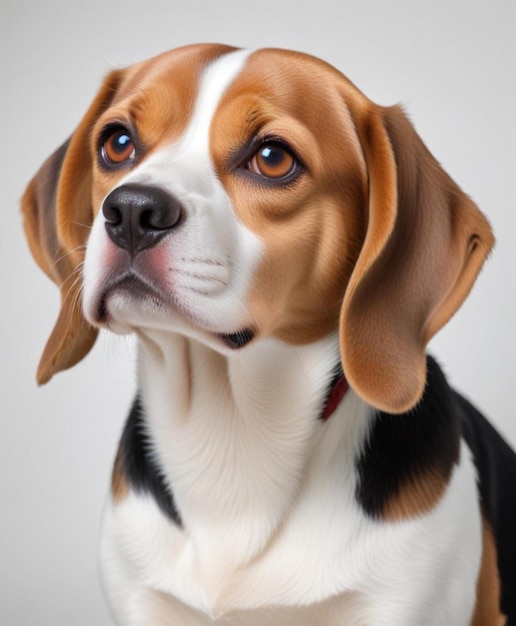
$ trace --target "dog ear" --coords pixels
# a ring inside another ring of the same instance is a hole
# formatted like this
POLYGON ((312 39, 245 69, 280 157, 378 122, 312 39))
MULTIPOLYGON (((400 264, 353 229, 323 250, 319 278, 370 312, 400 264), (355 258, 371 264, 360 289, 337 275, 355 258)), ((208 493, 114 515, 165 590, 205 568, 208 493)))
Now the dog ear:
POLYGON ((341 353, 344 370, 350 383, 361 397, 374 407, 392 413, 406 412, 418 402, 424 390, 426 375, 425 346, 430 339, 450 318, 466 298, 486 257, 495 242, 489 223, 476 206, 447 175, 427 149, 399 107, 383 108, 371 104, 357 108, 353 115, 365 157, 369 182, 367 229, 364 242, 344 296, 340 320, 341 353))
POLYGON ((59 286, 61 294, 61 309, 53 330, 43 352, 37 373, 38 384, 44 384, 56 373, 74 365, 87 354, 95 342, 98 332, 84 318, 81 305, 82 289, 82 267, 87 239, 93 222, 94 210, 92 203, 92 178, 93 156, 90 144, 90 132, 96 120, 112 101, 123 72, 115 71, 108 75, 96 97, 72 137, 49 157, 29 184, 23 196, 21 204, 25 233, 33 256, 43 271, 59 286))

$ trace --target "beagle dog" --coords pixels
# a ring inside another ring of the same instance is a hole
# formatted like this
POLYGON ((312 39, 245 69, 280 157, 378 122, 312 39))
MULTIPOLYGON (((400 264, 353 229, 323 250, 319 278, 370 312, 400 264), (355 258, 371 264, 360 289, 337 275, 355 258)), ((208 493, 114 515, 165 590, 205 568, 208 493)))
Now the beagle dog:
POLYGON ((104 587, 117 624, 136 626, 289 626, 496 626, 516 621, 516 457, 485 419, 448 385, 436 361, 426 355, 425 346, 464 301, 494 241, 488 221, 433 158, 400 108, 377 106, 336 69, 308 55, 282 50, 243 50, 217 45, 196 45, 177 49, 120 71, 110 72, 72 137, 46 161, 25 192, 22 203, 26 235, 35 260, 61 290, 61 310, 36 374, 40 384, 81 360, 93 346, 100 328, 138 338, 138 389, 116 456, 101 538, 101 568, 104 587))

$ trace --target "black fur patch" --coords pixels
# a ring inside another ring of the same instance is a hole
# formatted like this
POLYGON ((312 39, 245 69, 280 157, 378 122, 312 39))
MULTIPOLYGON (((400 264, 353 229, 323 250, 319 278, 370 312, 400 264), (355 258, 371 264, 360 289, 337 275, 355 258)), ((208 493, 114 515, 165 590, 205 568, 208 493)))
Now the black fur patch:
POLYGON ((119 447, 119 455, 122 469, 130 487, 139 493, 147 493, 152 496, 164 514, 177 525, 182 527, 182 522, 173 497, 155 460, 145 432, 143 413, 143 407, 138 396, 134 402, 124 428, 119 447))
POLYGON ((377 415, 364 450, 357 460, 359 479, 356 497, 368 515, 379 519, 387 502, 402 490, 404 485, 431 470, 436 470, 442 475, 449 476, 459 457, 460 437, 464 438, 473 455, 479 478, 479 499, 485 516, 492 526, 495 538, 502 591, 501 609, 508 619, 508 626, 516 626, 516 454, 489 423, 467 400, 451 389, 435 360, 427 357, 427 385, 422 399, 414 409, 404 415, 391 415, 381 412, 377 415))
POLYGON ((458 394, 455 395, 464 438, 473 454, 479 477, 479 488, 482 507, 485 515, 492 527, 495 538, 502 591, 501 604, 502 611, 508 618, 508 626, 516 624, 516 454, 507 444, 494 428, 470 403, 458 394))
POLYGON ((453 393, 439 367, 433 358, 427 357, 427 383, 423 397, 416 407, 404 414, 394 415, 383 412, 378 412, 373 424, 365 447, 356 462, 359 479, 356 495, 358 501, 368 515, 380 519, 389 500, 399 494, 407 483, 414 483, 430 471, 437 472, 446 479, 451 474, 454 464, 458 461, 460 445, 460 422, 453 393))

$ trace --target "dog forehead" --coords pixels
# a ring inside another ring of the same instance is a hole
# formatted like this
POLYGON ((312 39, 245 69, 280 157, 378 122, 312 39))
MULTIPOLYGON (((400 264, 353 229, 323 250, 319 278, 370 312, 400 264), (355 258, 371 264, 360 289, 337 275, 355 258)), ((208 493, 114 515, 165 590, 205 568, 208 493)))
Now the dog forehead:
MULTIPOLYGON (((172 91, 176 90, 186 98, 190 98, 199 84, 201 76, 210 71, 210 67, 225 56, 239 54, 248 59, 241 73, 234 77, 238 86, 248 88, 254 83, 255 87, 269 93, 276 98, 291 97, 297 89, 304 96, 310 91, 319 92, 323 86, 336 77, 347 80, 340 72, 326 62, 305 53, 281 49, 267 48, 250 50, 215 44, 198 44, 175 49, 128 67, 124 80, 119 90, 118 100, 137 96, 148 90, 164 87, 172 91)), ((224 70, 220 74, 223 79, 224 70)))
POLYGON ((211 121, 218 109, 228 110, 232 116, 232 107, 239 107, 241 111, 245 109, 247 116, 266 112, 295 116, 309 126, 328 126, 328 114, 343 105, 334 87, 337 81, 346 83, 346 79, 335 69, 321 60, 302 53, 279 49, 260 49, 251 51, 224 46, 203 44, 176 49, 128 68, 106 117, 129 114, 149 146, 156 146, 177 138, 194 122, 193 118, 211 121), (253 108, 252 100, 261 103, 253 108))
POLYGON ((112 106, 99 121, 97 127, 101 130, 110 119, 130 118, 146 151, 143 161, 118 183, 152 180, 156 183, 172 184, 170 179, 182 173, 174 185, 199 185, 204 179, 211 190, 213 179, 221 179, 229 158, 261 132, 270 132, 287 140, 295 138, 294 147, 320 156, 319 170, 324 168, 322 153, 327 156, 334 169, 347 159, 362 162, 361 151, 349 110, 342 98, 342 85, 353 95, 356 89, 336 69, 314 57, 301 53, 278 49, 247 50, 213 45, 199 45, 171 51, 130 68, 112 106))
POLYGON ((97 129, 100 133, 103 127, 110 124, 125 121, 134 127, 146 147, 152 148, 177 137, 182 134, 189 123, 198 100, 203 78, 217 60, 238 50, 224 45, 196 45, 175 49, 128 67, 120 72, 121 78, 108 106, 97 120, 97 129))
POLYGON ((200 44, 176 48, 130 66, 126 68, 124 80, 119 90, 118 98, 123 99, 137 96, 139 92, 154 89, 158 84, 171 89, 176 89, 186 96, 191 88, 195 89, 198 84, 200 76, 207 67, 222 56, 239 50, 230 46, 215 44, 200 44))
POLYGON ((239 142, 245 144, 248 139, 256 135, 278 137, 303 150, 327 151, 335 163, 342 163, 348 157, 360 163, 365 168, 362 151, 353 119, 352 110, 365 110, 371 103, 357 87, 335 68, 318 58, 299 52, 273 48, 257 50, 250 54, 244 66, 225 91, 215 111, 212 126, 212 149, 216 160, 239 142), (301 145, 296 146, 296 138, 301 145))

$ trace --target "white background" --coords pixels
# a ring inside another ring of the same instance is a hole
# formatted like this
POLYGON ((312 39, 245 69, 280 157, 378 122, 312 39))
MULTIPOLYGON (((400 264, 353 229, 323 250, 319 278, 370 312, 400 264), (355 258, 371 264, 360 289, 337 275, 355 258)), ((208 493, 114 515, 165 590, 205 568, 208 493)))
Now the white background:
POLYGON ((31 260, 22 232, 17 203, 27 182, 45 158, 72 132, 108 69, 133 63, 178 45, 209 40, 247 47, 275 46, 298 49, 320 56, 341 69, 372 99, 384 105, 403 102, 419 132, 443 166, 489 217, 497 235, 498 245, 468 301, 431 346, 454 384, 483 410, 512 443, 516 445, 515 389, 516 385, 515 206, 514 198, 516 129, 515 118, 516 4, 515 0, 360 1, 295 1, 149 0, 114 2, 95 0, 2 0, 0 7, 0 70, 2 218, 0 229, 0 393, 0 623, 5 626, 110 625, 98 581, 96 554, 99 524, 116 443, 134 388, 131 342, 104 336, 87 360, 38 389, 33 379, 39 356, 58 311, 58 291, 31 260))

